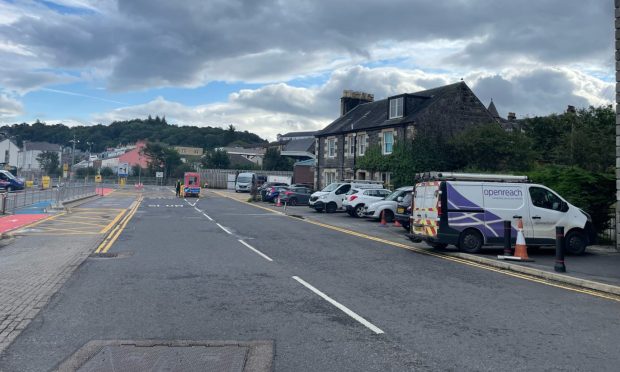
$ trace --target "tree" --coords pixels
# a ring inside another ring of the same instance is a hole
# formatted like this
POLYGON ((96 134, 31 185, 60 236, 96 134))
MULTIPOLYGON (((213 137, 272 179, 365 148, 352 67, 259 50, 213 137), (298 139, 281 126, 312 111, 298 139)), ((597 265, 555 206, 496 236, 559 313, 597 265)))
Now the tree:
POLYGON ((378 171, 388 171, 388 158, 382 154, 380 145, 370 145, 366 150, 363 156, 360 157, 358 163, 358 168, 366 170, 371 173, 371 175, 378 171))
POLYGON ((202 159, 201 163, 204 168, 217 169, 228 169, 230 164, 229 156, 225 150, 216 149, 212 151, 207 152, 202 159))
POLYGON ((53 175, 58 174, 59 164, 60 164, 59 160, 59 156, 57 152, 44 151, 37 155, 36 159, 39 163, 41 168, 45 174, 49 175, 53 175))
POLYGON ((280 151, 276 148, 271 147, 266 150, 265 155, 263 159, 263 169, 266 170, 291 171, 293 167, 294 162, 292 159, 281 156, 280 151))
POLYGON ((179 153, 175 150, 161 143, 148 142, 142 151, 144 155, 149 158, 148 166, 149 172, 154 173, 158 171, 164 172, 165 176, 170 176, 175 169, 182 163, 179 153))
POLYGON ((112 168, 108 167, 104 167, 100 169, 100 175, 104 178, 109 178, 114 176, 115 174, 112 168))

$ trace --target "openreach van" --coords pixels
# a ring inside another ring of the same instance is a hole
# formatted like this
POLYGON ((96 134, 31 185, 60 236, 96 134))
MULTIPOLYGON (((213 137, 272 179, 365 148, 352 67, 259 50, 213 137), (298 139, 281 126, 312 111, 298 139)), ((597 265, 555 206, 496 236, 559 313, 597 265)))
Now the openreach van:
POLYGON ((418 176, 419 181, 415 186, 412 202, 411 229, 411 238, 418 241, 422 240, 437 248, 454 245, 464 252, 476 253, 485 245, 503 245, 503 223, 506 219, 512 222, 512 239, 515 240, 517 235, 517 223, 520 218, 523 222, 523 232, 528 246, 555 245, 555 226, 564 226, 567 252, 574 254, 583 254, 587 245, 594 243, 595 236, 590 215, 569 203, 552 190, 543 185, 530 183, 527 176, 498 175, 430 172, 418 176))
POLYGON ((314 192, 311 196, 309 202, 309 207, 319 212, 333 213, 339 210, 344 210, 342 203, 347 193, 353 188, 365 189, 366 188, 381 188, 383 184, 381 181, 351 180, 346 180, 341 182, 335 182, 330 184, 320 191, 314 192))

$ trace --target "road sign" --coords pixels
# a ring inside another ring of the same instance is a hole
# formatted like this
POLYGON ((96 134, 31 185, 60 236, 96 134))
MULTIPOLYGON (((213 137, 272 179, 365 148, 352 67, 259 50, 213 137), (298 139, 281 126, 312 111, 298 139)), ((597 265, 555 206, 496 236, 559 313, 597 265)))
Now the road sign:
POLYGON ((50 186, 50 177, 48 176, 43 176, 42 179, 42 188, 44 189, 48 189, 50 186))
POLYGON ((96 175, 95 178, 95 182, 97 183, 101 183, 102 181, 102 176, 100 175, 96 175))
POLYGON ((63 172, 68 172, 68 165, 69 164, 65 163, 63 165, 63 172))
POLYGON ((118 176, 121 177, 127 177, 129 172, 129 164, 125 162, 126 163, 119 163, 118 168, 118 176))
POLYGON ((164 172, 156 172, 156 178, 163 178, 164 174, 164 172))

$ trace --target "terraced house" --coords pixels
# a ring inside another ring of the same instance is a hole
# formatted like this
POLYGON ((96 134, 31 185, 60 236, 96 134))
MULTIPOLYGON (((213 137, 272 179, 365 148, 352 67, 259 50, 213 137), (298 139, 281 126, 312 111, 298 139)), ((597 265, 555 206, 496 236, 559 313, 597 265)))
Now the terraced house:
POLYGON ((356 166, 370 146, 379 144, 383 155, 391 154, 397 142, 412 139, 420 130, 439 131, 448 138, 472 125, 495 122, 493 116, 463 81, 457 83, 414 93, 405 93, 374 101, 374 96, 370 94, 345 90, 341 99, 341 116, 316 134, 315 146, 317 158, 315 176, 315 184, 319 189, 332 182, 345 179, 380 180, 390 184, 390 174, 385 172, 377 172, 373 174, 356 166))

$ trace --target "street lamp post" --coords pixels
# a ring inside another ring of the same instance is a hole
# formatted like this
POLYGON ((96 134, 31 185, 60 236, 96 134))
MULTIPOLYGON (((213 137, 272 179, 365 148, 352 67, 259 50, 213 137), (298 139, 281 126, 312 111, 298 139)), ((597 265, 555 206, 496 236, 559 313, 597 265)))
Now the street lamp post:
POLYGON ((75 147, 76 143, 79 143, 79 140, 76 139, 75 134, 73 139, 68 142, 71 142, 72 144, 72 154, 71 163, 69 169, 70 181, 72 181, 73 177, 72 167, 73 167, 75 160, 75 147))

